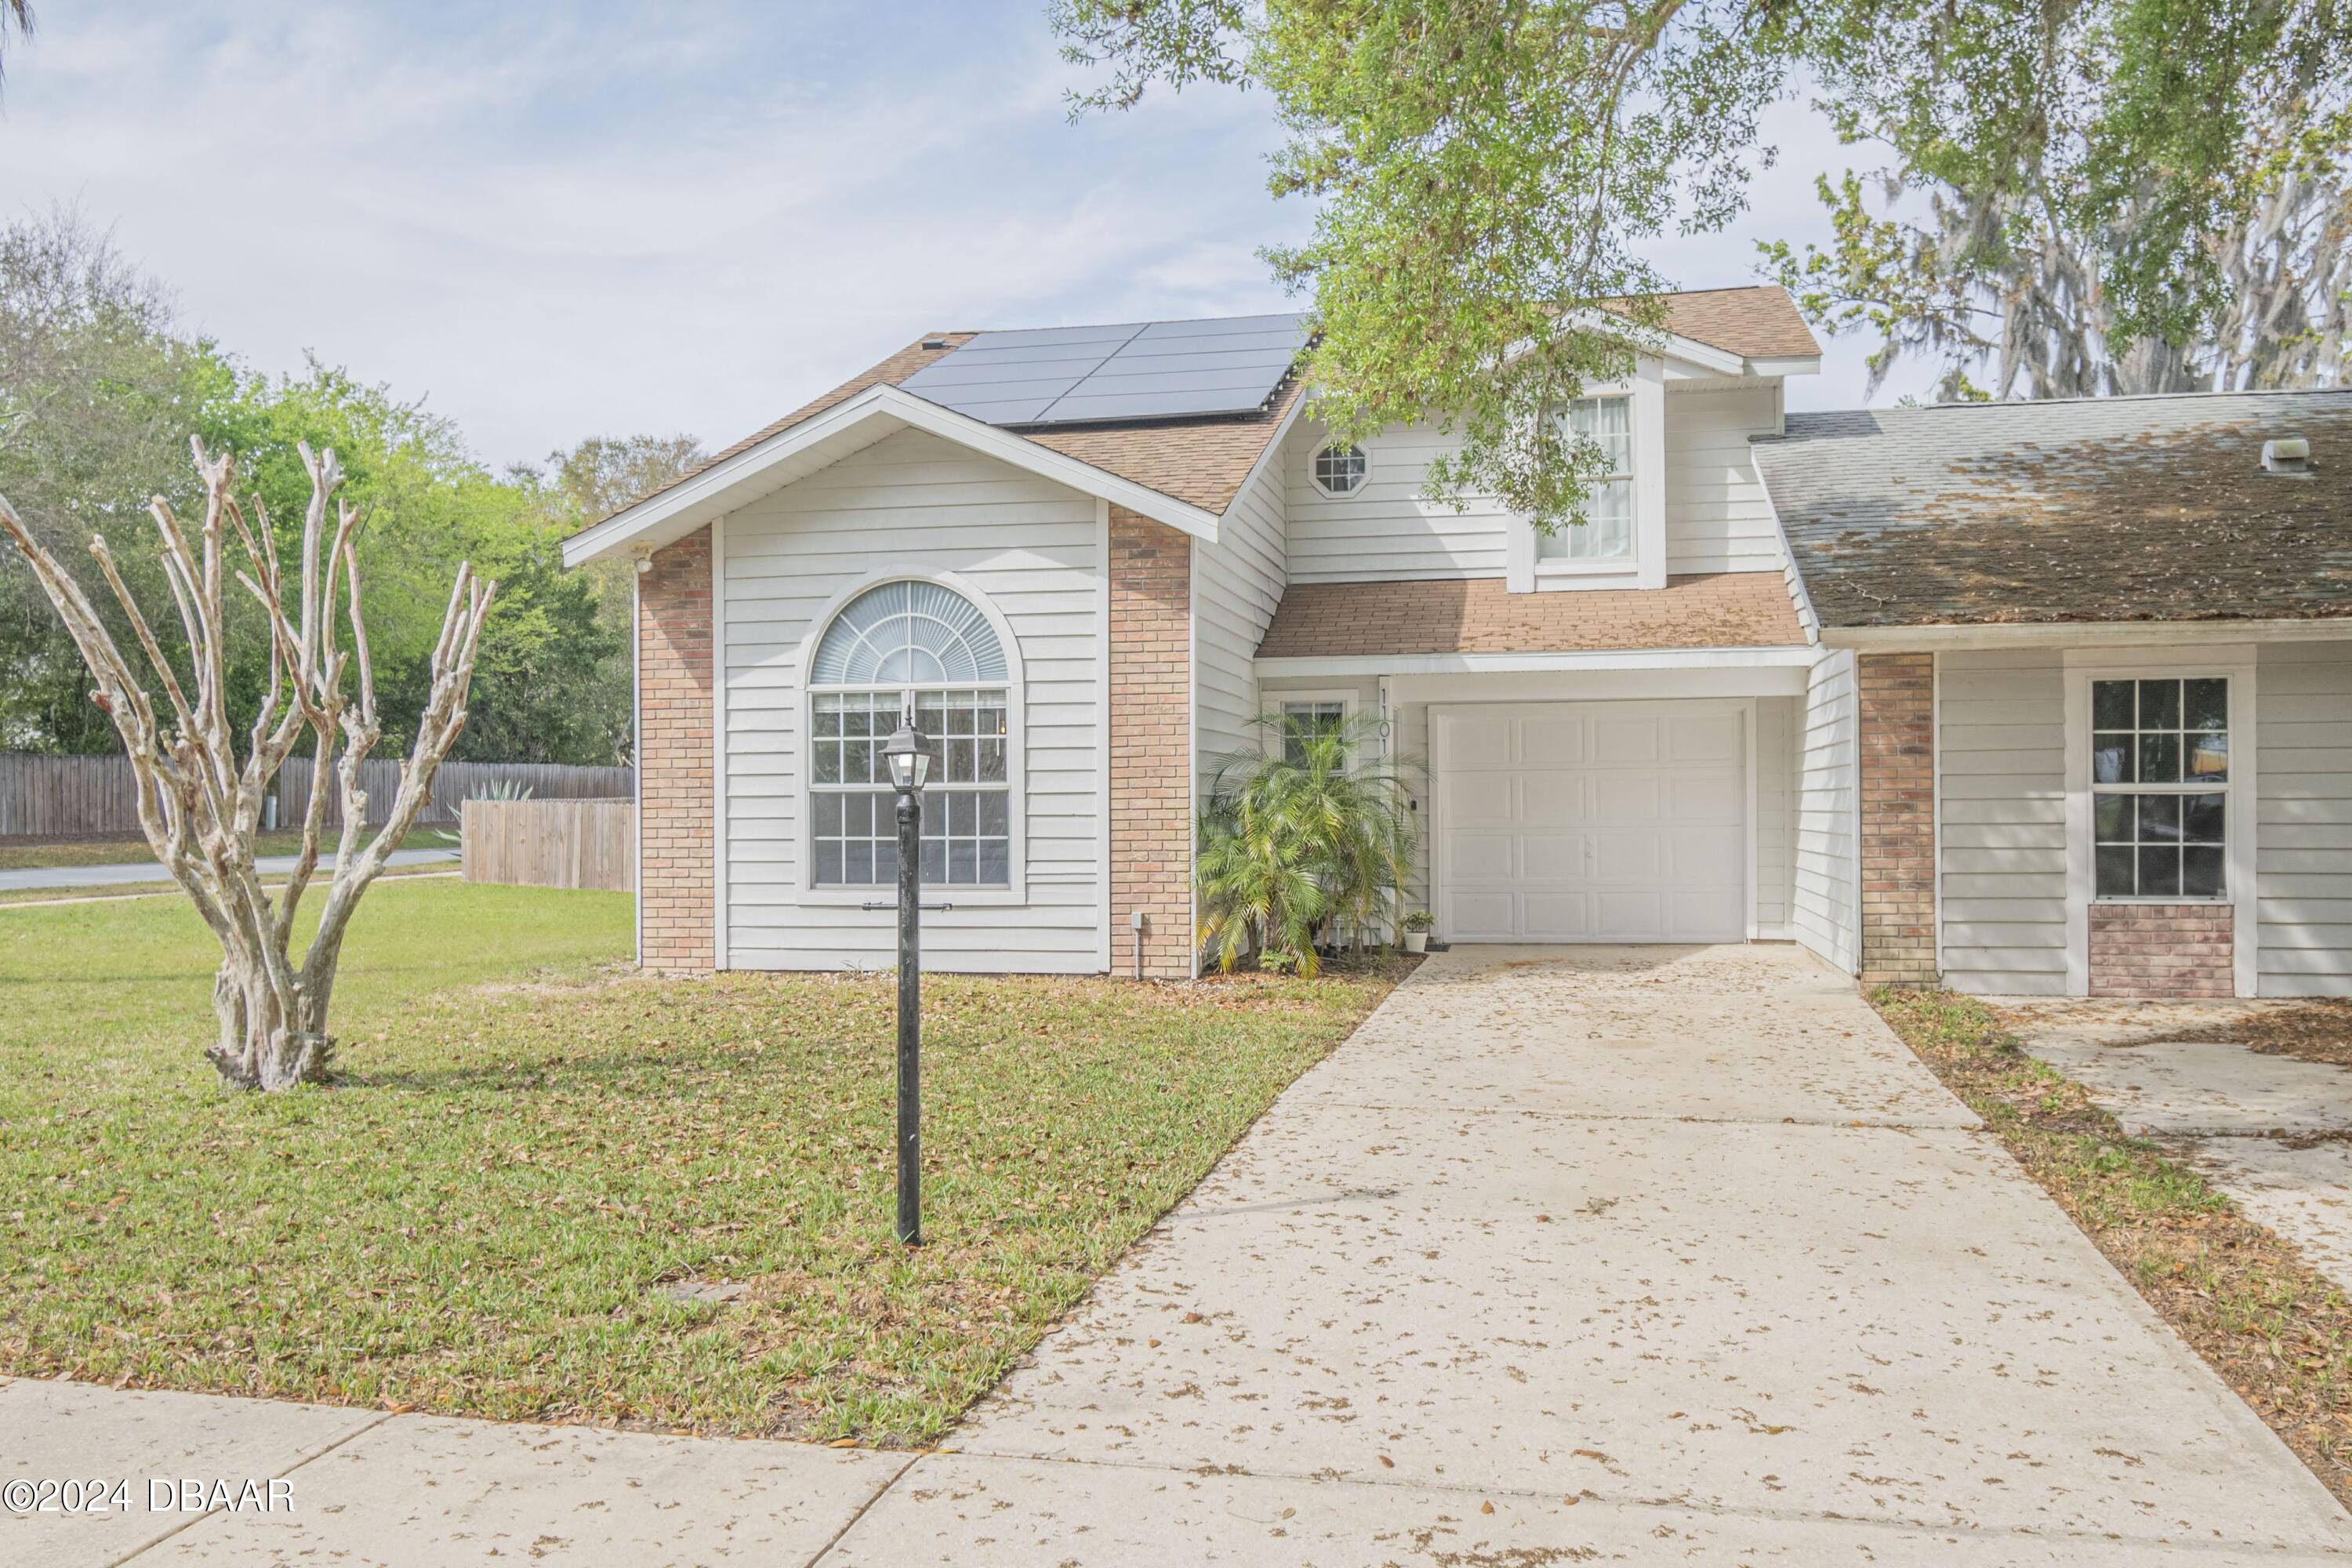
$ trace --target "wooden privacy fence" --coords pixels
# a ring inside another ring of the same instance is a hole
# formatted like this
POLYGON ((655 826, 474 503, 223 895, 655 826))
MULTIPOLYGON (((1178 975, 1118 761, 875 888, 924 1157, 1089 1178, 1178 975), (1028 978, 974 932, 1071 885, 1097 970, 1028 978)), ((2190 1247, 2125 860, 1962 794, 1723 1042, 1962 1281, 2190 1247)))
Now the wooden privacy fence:
POLYGON ((635 805, 633 800, 551 800, 505 801, 473 799, 463 803, 461 831, 463 880, 573 889, 635 889, 635 805))
MULTIPOLYGON (((458 826, 461 809, 470 797, 499 785, 529 791, 532 801, 634 799, 635 775, 633 768, 520 763, 446 763, 434 774, 431 800, 417 820, 421 826, 458 826)), ((362 784, 368 796, 367 826, 379 826, 387 819, 399 786, 402 763, 394 758, 370 758, 362 763, 362 784)), ((279 772, 278 789, 280 826, 294 826, 301 821, 309 801, 313 761, 300 757, 289 759, 279 772)), ((326 822, 340 826, 340 784, 331 773, 328 786, 326 822)))
MULTIPOLYGON (((137 808, 137 780, 127 758, 118 755, 69 756, 0 752, 0 838, 73 839, 137 837, 141 831, 137 808)), ((633 799, 635 778, 632 768, 520 763, 446 763, 435 774, 432 798, 418 821, 428 826, 457 826, 464 801, 496 785, 529 790, 533 800, 633 799)), ((388 756, 362 763, 362 784, 369 796, 369 826, 381 826, 388 817, 401 779, 401 761, 388 756)), ((280 827, 299 826, 308 804, 313 763, 308 756, 289 759, 277 784, 280 827)), ((325 821, 340 827, 340 787, 331 775, 325 821)))
POLYGON ((127 757, 117 755, 75 756, 0 753, 0 837, 69 838, 129 837, 140 834, 137 780, 127 757))

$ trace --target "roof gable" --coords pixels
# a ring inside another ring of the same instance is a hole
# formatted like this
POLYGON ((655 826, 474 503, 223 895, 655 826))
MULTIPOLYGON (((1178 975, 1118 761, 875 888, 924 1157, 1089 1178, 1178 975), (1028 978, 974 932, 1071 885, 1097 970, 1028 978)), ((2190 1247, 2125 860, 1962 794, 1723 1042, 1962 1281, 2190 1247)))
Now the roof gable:
POLYGON ((1217 515, 1013 433, 938 406, 888 384, 876 383, 728 453, 563 542, 565 565, 658 548, 764 494, 768 494, 903 429, 919 429, 1199 537, 1216 538, 1217 515))

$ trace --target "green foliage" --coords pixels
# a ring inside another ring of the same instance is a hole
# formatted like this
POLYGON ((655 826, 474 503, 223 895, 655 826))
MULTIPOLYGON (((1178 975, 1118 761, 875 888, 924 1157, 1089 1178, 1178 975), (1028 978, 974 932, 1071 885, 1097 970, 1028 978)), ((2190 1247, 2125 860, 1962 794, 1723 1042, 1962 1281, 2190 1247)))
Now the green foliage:
POLYGON ((1201 912, 1198 940, 1229 973, 1244 953, 1255 952, 1261 968, 1318 973, 1317 941, 1338 930, 1373 934, 1382 928, 1407 874, 1417 838, 1404 779, 1419 766, 1410 759, 1381 757, 1381 721, 1361 714, 1342 726, 1308 725, 1270 710, 1256 721, 1282 742, 1264 752, 1244 749, 1221 760, 1201 822, 1195 873, 1201 912))
MULTIPOLYGON (((625 567, 566 573, 560 562, 561 538, 701 461, 691 437, 593 438, 550 457, 545 474, 524 468, 496 477, 473 458, 453 423, 338 367, 311 361, 303 374, 272 378, 245 371, 210 342, 181 336, 163 291, 73 211, 0 228, 0 488, 114 625, 119 644, 132 642, 86 553, 91 533, 105 532, 171 653, 179 637, 154 548, 145 502, 161 494, 184 512, 197 502, 186 444, 192 434, 237 455, 240 479, 288 552, 299 540, 310 487, 298 447, 333 448, 346 478, 342 494, 362 511, 357 544, 387 748, 405 749, 429 689, 430 653, 455 568, 463 561, 500 584, 481 643, 457 759, 608 764, 630 757, 630 583, 625 567)), ((88 673, 28 571, 12 557, 0 564, 0 748, 70 752, 110 752, 121 744, 110 721, 89 702, 88 673)), ((268 675, 268 647, 258 606, 232 598, 231 715, 252 712, 268 675)))
POLYGON ((1883 129, 1927 176, 1969 190, 2019 191, 2052 163, 2064 163, 2073 221, 2115 237, 2115 259, 2103 277, 2122 330, 2178 341, 2223 289, 2212 242, 2251 211, 2263 183, 2245 177, 2263 150, 2302 147, 2340 127, 2352 10, 2330 0, 1820 0, 1803 6, 1738 0, 1055 0, 1050 14, 1072 59, 1107 68, 1107 84, 1073 99, 1078 110, 1132 105, 1149 84, 1248 83, 1272 94, 1287 138, 1273 159, 1272 190, 1316 205, 1310 238, 1267 253, 1279 279, 1314 300, 1316 410, 1343 440, 1400 420, 1453 429, 1461 447, 1428 475, 1436 500, 1488 492, 1548 529, 1579 523, 1599 448, 1561 427, 1562 408, 1590 384, 1622 378, 1662 325, 1661 277, 1643 256, 1657 235, 1717 229, 1742 207, 1762 110, 1804 81, 1819 85, 1843 126, 1883 129))
MULTIPOLYGON (((169 307, 159 287, 123 261, 104 234, 70 208, 0 226, 0 485, 42 544, 78 575, 121 644, 130 646, 130 631, 86 553, 91 534, 103 531, 121 540, 145 527, 148 498, 161 494, 184 509, 198 497, 186 442, 206 406, 230 385, 234 374, 210 343, 172 335, 169 307)), ((119 744, 112 722, 88 700, 91 684, 78 652, 31 574, 10 551, 0 563, 0 749, 109 752, 119 744)), ((148 604, 169 602, 162 570, 151 550, 123 552, 125 577, 148 604)))
POLYGON ((1766 261, 1813 321, 1834 331, 1867 328, 1880 338, 1874 378, 1908 353, 1941 363, 1941 397, 2047 396, 2322 384, 2340 376, 2347 318, 2344 284, 2352 206, 2342 167, 2352 135, 2352 16, 2323 5, 2182 5, 2170 0, 2108 0, 2058 8, 1971 5, 1947 15, 1901 11, 1872 36, 1823 40, 1822 76, 1842 135, 1889 147, 1895 163, 1874 176, 1889 204, 1905 197, 1927 208, 1924 222, 1874 215, 1860 175, 1819 184, 1836 237, 1829 247, 1765 246, 1766 261), (1970 374, 1989 363, 1990 384, 1979 388, 1970 374))
POLYGON ((700 465, 706 458, 696 438, 686 434, 667 437, 588 437, 568 450, 551 452, 547 459, 547 483, 558 493, 581 525, 593 524, 700 465))

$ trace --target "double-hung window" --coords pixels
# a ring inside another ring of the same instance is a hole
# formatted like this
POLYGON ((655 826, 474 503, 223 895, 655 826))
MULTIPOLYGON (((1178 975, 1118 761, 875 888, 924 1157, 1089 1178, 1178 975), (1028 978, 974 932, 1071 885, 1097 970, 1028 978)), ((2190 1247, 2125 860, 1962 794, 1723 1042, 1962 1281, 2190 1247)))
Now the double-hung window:
POLYGON ((896 794, 890 787, 882 745, 908 714, 936 749, 923 798, 922 878, 926 883, 979 888, 1007 888, 1011 875, 1012 816, 1008 667, 1002 643, 985 616, 970 601, 941 584, 912 581, 881 584, 845 605, 823 636, 811 662, 809 765, 811 886, 887 887, 898 877, 896 794))
POLYGON ((2230 682, 2225 677, 2143 679, 2096 679, 2091 683, 2093 816, 2095 893, 2099 899, 2166 899, 2219 900, 2227 898, 2226 857, 2230 787, 2230 682))
POLYGON ((1571 404, 1563 422, 1568 433, 1591 438, 1602 451, 1608 470, 1593 481, 1585 501, 1585 523, 1563 526, 1536 535, 1536 557, 1538 562, 1628 561, 1633 554, 1633 452, 1630 398, 1619 395, 1580 399, 1571 404))

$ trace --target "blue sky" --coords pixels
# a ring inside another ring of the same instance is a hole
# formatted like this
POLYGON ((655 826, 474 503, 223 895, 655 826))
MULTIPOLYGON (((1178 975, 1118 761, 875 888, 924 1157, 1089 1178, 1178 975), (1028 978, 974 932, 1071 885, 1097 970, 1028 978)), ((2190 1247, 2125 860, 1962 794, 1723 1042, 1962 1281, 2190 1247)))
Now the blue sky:
MULTIPOLYGON (((488 461, 532 460, 584 435, 688 431, 722 445, 928 330, 1233 313, 1286 306, 1254 251, 1302 232, 1307 209, 1266 195, 1262 159, 1276 136, 1263 96, 1218 90, 1159 96, 1133 113, 1068 122, 1062 94, 1083 77, 1058 60, 1038 0, 918 3, 362 5, 63 0, 39 8, 40 32, 12 56, 0 104, 0 211, 73 203, 173 289, 184 319, 265 370, 298 368, 307 350, 453 416, 488 461)), ((1780 162, 1758 180, 1750 217, 1729 234, 1663 244, 1657 258, 1689 288, 1752 282, 1757 237, 1823 237, 1811 177, 1854 161, 1801 103, 1770 123, 1780 162)), ((1791 406, 1847 406, 1864 402, 1863 343, 1833 344, 1822 375, 1790 383, 1791 406)), ((1912 376, 1889 384, 1876 402, 1916 388, 1912 376)))

